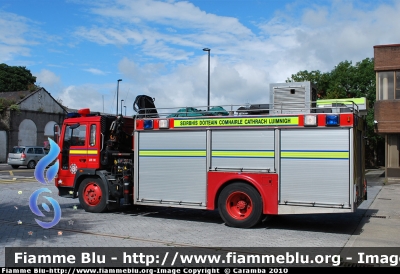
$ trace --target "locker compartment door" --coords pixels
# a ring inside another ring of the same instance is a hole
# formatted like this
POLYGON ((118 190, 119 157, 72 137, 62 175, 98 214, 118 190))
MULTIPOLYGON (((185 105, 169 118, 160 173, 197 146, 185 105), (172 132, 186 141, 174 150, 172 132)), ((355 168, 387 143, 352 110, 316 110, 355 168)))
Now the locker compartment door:
POLYGON ((343 208, 351 208, 350 195, 350 172, 351 167, 350 163, 350 133, 349 129, 336 129, 289 129, 281 130, 280 173, 280 204, 291 203, 315 203, 314 206, 329 206, 344 204, 343 208))
POLYGON ((274 160, 274 147, 275 143, 273 130, 212 130, 212 150, 211 169, 219 168, 270 169, 273 173, 275 169, 274 160))
POLYGON ((137 176, 138 186, 135 196, 138 200, 152 200, 156 201, 193 203, 201 207, 206 207, 206 175, 207 171, 206 162, 206 131, 174 132, 151 131, 153 132, 142 132, 138 135, 139 141, 138 161, 135 165, 138 172, 137 176))

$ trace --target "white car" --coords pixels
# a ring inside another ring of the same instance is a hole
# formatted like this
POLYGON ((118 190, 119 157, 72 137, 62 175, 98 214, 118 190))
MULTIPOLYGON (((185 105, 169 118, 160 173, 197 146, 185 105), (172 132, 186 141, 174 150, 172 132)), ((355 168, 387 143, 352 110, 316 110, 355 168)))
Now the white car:
POLYGON ((7 163, 12 166, 12 168, 16 169, 20 167, 21 166, 26 166, 30 169, 34 169, 35 168, 38 161, 46 155, 46 151, 44 147, 36 146, 15 146, 12 150, 8 155, 8 159, 7 163))

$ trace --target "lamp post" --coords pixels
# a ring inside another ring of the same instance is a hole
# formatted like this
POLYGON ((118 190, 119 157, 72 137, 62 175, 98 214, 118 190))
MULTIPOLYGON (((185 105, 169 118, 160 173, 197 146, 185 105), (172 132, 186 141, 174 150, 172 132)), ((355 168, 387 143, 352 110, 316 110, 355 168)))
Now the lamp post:
POLYGON ((119 82, 123 80, 122 79, 118 79, 117 82, 117 103, 116 112, 116 116, 118 116, 118 101, 119 87, 119 82))
POLYGON ((207 108, 209 111, 210 107, 210 53, 211 49, 207 48, 204 48, 203 51, 207 51, 208 53, 208 93, 207 108))
POLYGON ((126 106, 124 106, 125 112, 125 117, 126 115, 126 106))
POLYGON ((123 115, 122 104, 122 103, 124 100, 122 98, 121 103, 121 117, 123 115))

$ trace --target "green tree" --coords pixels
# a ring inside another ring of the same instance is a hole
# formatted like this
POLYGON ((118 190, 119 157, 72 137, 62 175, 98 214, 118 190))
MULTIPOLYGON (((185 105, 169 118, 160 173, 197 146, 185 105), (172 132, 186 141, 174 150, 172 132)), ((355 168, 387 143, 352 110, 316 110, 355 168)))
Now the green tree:
POLYGON ((329 99, 333 99, 351 97, 355 97, 354 94, 356 93, 354 89, 355 68, 352 66, 352 62, 345 61, 338 64, 330 73, 330 80, 327 91, 326 98, 329 99))
POLYGON ((0 92, 18 91, 27 90, 32 90, 38 88, 35 84, 37 78, 31 74, 30 70, 26 69, 26 67, 20 66, 9 66, 3 63, 0 66, 0 92))
POLYGON ((366 134, 368 139, 366 149, 366 166, 377 166, 377 147, 383 144, 383 138, 374 132, 374 109, 373 107, 376 100, 376 84, 374 66, 374 60, 371 58, 367 58, 359 62, 354 65, 348 61, 340 62, 331 72, 322 73, 319 71, 301 71, 293 75, 285 81, 288 82, 294 82, 311 81, 316 87, 320 98, 323 99, 350 98, 355 97, 367 97, 369 104, 369 109, 366 117, 367 129, 366 134))

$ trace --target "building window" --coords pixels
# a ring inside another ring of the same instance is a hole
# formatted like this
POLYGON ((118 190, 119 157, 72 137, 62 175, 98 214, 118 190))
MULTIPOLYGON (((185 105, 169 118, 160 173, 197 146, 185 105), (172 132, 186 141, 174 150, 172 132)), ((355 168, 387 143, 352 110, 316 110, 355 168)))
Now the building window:
MULTIPOLYGON (((386 71, 384 72, 378 72, 378 84, 379 96, 379 100, 390 100, 395 99, 394 88, 394 76, 395 72, 393 71, 386 71)), ((400 96, 399 98, 396 99, 400 99, 400 96)))
POLYGON ((377 72, 378 78, 378 100, 387 100, 400 99, 400 71, 386 71, 382 72, 377 72))
POLYGON ((400 71, 395 71, 395 99, 400 99, 400 71))

